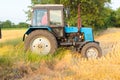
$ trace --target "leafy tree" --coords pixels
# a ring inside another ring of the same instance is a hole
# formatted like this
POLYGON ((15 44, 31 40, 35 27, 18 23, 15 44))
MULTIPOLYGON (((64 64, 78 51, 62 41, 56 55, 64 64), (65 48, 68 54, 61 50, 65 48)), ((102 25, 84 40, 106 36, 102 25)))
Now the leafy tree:
POLYGON ((33 5, 36 4, 60 4, 60 0, 31 0, 31 1, 33 5))
POLYGON ((8 28, 12 27, 12 22, 10 20, 6 20, 6 21, 1 23, 2 27, 4 28, 8 28))
POLYGON ((0 27, 5 28, 24 28, 28 27, 29 24, 28 24, 24 22, 20 22, 19 24, 15 24, 10 21, 11 20, 7 20, 3 22, 1 20, 0 23, 0 27))
POLYGON ((116 15, 115 11, 110 11, 112 12, 108 12, 111 14, 106 15, 106 17, 104 21, 105 21, 105 26, 106 26, 109 27, 107 26, 111 27, 115 26, 116 22, 116 18, 115 15, 116 15))
POLYGON ((114 26, 119 27, 120 27, 120 8, 118 8, 116 12, 116 17, 115 15, 116 19, 116 25, 114 26))
POLYGON ((25 21, 30 21, 32 18, 32 12, 31 8, 32 10, 32 5, 27 7, 30 9, 27 11, 25 11, 25 14, 27 14, 27 18, 29 18, 25 21))
POLYGON ((17 26, 17 27, 22 28, 27 28, 28 26, 28 24, 23 22, 20 22, 17 26))

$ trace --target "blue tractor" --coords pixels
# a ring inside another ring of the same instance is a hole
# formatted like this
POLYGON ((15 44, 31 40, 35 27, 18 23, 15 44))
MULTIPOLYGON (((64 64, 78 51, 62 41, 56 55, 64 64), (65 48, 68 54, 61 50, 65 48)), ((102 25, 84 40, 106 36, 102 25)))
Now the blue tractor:
MULTIPOLYGON (((61 4, 45 4, 43 5, 35 5, 33 8, 32 24, 29 28, 24 35, 23 39, 25 44, 25 50, 30 50, 35 53, 40 54, 45 54, 43 55, 49 54, 53 54, 56 50, 57 48, 62 46, 67 47, 71 47, 72 45, 75 49, 77 51, 82 54, 83 57, 89 58, 96 57, 94 58, 100 57, 102 56, 102 52, 100 46, 99 47, 99 42, 96 42, 94 39, 92 28, 82 27, 80 25, 80 16, 78 16, 78 27, 74 26, 71 26, 65 25, 64 18, 64 6, 61 4)), ((80 15, 79 9, 78 7, 78 12, 80 15)), ((67 10, 66 12, 68 12, 67 10)))

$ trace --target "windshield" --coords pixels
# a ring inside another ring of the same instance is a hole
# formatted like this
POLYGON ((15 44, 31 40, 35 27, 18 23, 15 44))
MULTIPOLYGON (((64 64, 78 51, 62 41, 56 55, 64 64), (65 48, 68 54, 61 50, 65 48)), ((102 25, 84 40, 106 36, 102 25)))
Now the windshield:
POLYGON ((60 25, 61 27, 62 23, 62 11, 60 10, 50 10, 50 25, 58 25, 59 26, 60 25))
POLYGON ((48 25, 47 10, 41 9, 43 10, 39 9, 35 9, 37 10, 34 10, 33 17, 33 23, 32 21, 33 26, 48 25))

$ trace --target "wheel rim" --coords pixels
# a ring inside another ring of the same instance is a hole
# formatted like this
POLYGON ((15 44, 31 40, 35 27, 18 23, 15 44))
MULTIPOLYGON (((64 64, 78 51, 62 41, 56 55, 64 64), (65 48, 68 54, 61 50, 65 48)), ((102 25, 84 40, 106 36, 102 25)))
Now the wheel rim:
POLYGON ((86 51, 86 56, 89 58, 97 58, 98 56, 98 50, 95 48, 92 47, 90 48, 86 51))
POLYGON ((31 43, 30 47, 31 47, 32 52, 34 52, 38 54, 42 54, 45 55, 49 53, 51 49, 51 45, 50 42, 47 38, 43 37, 41 37, 34 39, 31 43))

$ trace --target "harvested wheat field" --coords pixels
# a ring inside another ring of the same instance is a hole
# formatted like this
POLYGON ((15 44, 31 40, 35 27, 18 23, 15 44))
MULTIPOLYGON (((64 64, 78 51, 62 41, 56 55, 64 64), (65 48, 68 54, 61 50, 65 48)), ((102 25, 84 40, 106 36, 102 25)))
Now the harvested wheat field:
MULTIPOLYGON (((28 53, 24 53, 23 48, 23 42, 18 43, 16 46, 12 47, 10 43, 9 46, 4 46, 0 47, 0 50, 6 49, 7 47, 10 48, 11 46, 11 49, 5 52, 5 51, 2 53, 9 53, 9 58, 12 59, 12 64, 10 70, 8 67, 8 72, 3 74, 1 73, 0 76, 0 80, 4 79, 9 80, 120 80, 120 29, 114 28, 110 28, 108 29, 100 34, 101 35, 97 36, 95 40, 100 42, 100 46, 102 47, 103 53, 104 56, 98 59, 89 59, 81 58, 80 54, 75 52, 69 51, 71 50, 61 49, 60 52, 59 50, 55 56, 51 56, 39 57, 35 55, 29 54, 29 51, 28 53), (41 58, 43 59, 40 59, 41 58)), ((2 72, 2 68, 0 65, 0 71, 2 72)), ((22 36, 21 33, 20 35, 22 36)), ((5 69, 6 71, 6 68, 5 69)))
POLYGON ((21 38, 24 34, 26 30, 27 29, 11 29, 9 30, 2 30, 2 39, 0 39, 0 42, 5 42, 7 40, 11 40, 19 38, 21 38))

